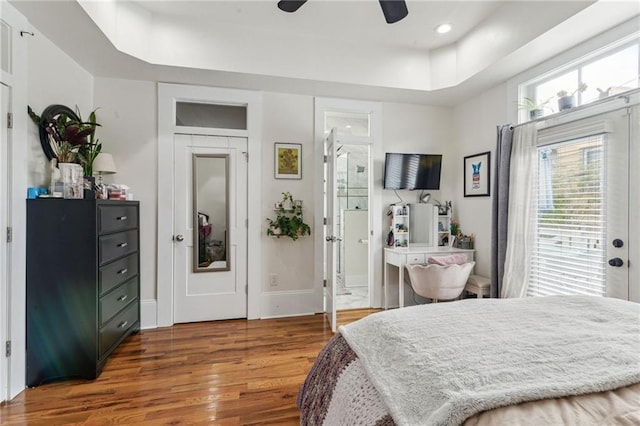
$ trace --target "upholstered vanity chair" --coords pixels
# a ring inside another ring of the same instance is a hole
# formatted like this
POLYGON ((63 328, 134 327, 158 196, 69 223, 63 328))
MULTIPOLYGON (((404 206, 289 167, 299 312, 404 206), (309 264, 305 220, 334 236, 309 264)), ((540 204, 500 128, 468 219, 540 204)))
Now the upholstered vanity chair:
POLYGON ((459 259, 455 260, 434 257, 429 259, 428 265, 418 264, 411 264, 405 265, 408 273, 410 283, 415 293, 423 297, 429 298, 434 302, 441 300, 453 300, 460 296, 475 265, 475 262, 463 262, 459 259))

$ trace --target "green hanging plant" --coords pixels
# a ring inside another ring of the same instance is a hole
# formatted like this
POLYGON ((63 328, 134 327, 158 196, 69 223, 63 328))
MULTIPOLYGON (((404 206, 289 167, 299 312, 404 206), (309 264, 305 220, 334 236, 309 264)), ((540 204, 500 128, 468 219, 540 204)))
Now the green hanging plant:
POLYGON ((282 200, 277 206, 275 219, 271 218, 266 219, 268 223, 267 231, 267 235, 274 236, 278 238, 283 237, 288 237, 295 241, 301 236, 311 234, 310 226, 303 221, 302 204, 300 200, 294 200, 292 195, 288 192, 282 192, 282 200))

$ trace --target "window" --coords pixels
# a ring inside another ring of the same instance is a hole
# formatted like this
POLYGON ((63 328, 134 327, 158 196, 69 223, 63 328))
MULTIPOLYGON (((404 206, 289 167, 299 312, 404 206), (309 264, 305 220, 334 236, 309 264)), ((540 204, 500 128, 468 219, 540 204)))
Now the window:
POLYGON ((602 296, 606 295, 605 264, 605 195, 603 191, 604 169, 604 136, 598 135, 538 148, 538 183, 536 188, 538 212, 535 219, 536 235, 533 250, 528 292, 528 296, 542 296, 556 294, 581 294, 602 296))
POLYGON ((338 135, 345 136, 370 137, 370 113, 352 113, 328 111, 326 113, 325 111, 324 130, 325 135, 328 135, 332 128, 336 127, 338 131, 338 135))
POLYGON ((11 67, 11 28, 4 21, 0 21, 0 39, 1 43, 0 58, 0 70, 10 73, 12 72, 11 67))
POLYGON ((520 104, 523 110, 539 109, 543 112, 538 115, 524 111, 520 116, 520 123, 533 118, 552 114, 567 108, 558 101, 564 91, 572 100, 569 108, 586 104, 640 87, 640 44, 637 37, 634 41, 608 48, 604 53, 600 52, 578 62, 534 79, 519 86, 520 104))
POLYGON ((247 106, 241 105, 234 105, 214 104, 190 102, 182 102, 178 101, 176 104, 176 125, 181 126, 226 129, 247 130, 247 106))

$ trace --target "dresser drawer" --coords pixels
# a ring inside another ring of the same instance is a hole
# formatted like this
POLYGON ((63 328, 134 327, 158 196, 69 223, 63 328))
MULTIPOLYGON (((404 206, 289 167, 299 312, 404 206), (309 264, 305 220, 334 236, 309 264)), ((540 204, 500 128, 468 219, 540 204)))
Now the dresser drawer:
POLYGON ((137 227, 138 219, 138 211, 136 206, 128 205, 116 205, 112 206, 104 205, 98 205, 98 230, 99 234, 109 233, 122 231, 135 228, 137 227))
POLYGON ((100 298, 100 313, 101 325, 107 322, 115 315, 138 297, 138 280, 136 276, 100 298))
POLYGON ((423 254, 418 253, 416 254, 412 253, 408 253, 406 257, 406 263, 409 264, 424 264, 425 262, 425 254, 421 253, 423 254))
POLYGON ((137 321, 139 316, 138 311, 139 307, 137 303, 132 303, 123 311, 117 315, 100 330, 99 337, 99 353, 101 358, 137 321))
POLYGON ((99 237, 99 264, 102 265, 120 257, 136 252, 138 249, 138 243, 137 230, 128 231, 115 234, 106 235, 99 237))
POLYGON ((119 259, 99 268, 99 294, 103 294, 116 286, 138 274, 138 254, 136 253, 123 258, 119 259))

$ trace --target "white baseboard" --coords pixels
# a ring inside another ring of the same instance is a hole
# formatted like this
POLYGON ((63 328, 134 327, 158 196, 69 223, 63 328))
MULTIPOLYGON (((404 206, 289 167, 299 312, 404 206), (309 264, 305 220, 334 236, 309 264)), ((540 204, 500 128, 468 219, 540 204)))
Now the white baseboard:
POLYGON ((157 300, 153 299, 148 299, 146 300, 141 300, 140 306, 141 312, 140 311, 141 321, 141 329, 150 329, 157 328, 157 300))
POLYGON ((313 289, 308 290, 291 291, 275 292, 266 292, 261 295, 261 313, 260 318, 264 319, 269 318, 309 315, 317 313, 318 297, 313 289))
POLYGON ((368 277, 366 274, 362 275, 357 275, 351 274, 353 275, 346 275, 344 280, 346 288, 347 287, 360 287, 367 286, 368 284, 368 277))
MULTIPOLYGON (((264 319, 269 318, 310 315, 315 314, 321 310, 321 305, 318 309, 318 297, 313 290, 302 290, 298 291, 270 292, 261 294, 261 311, 260 318, 264 319)), ((157 300, 153 299, 141 300, 141 329, 152 329, 158 327, 157 318, 157 300)))

